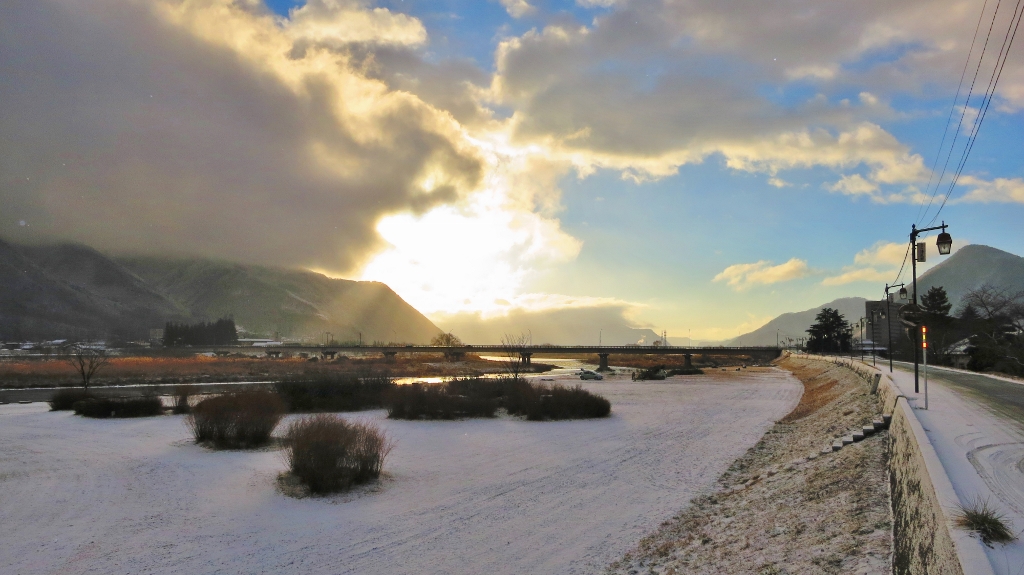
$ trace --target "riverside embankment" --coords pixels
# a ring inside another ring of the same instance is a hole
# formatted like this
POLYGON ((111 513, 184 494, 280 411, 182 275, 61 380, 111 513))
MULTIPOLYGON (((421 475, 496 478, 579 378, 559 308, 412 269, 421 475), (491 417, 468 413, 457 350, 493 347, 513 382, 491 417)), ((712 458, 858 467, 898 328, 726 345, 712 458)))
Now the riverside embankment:
POLYGON ((793 374, 804 384, 804 393, 795 409, 776 424, 720 477, 717 486, 643 540, 640 545, 610 568, 608 572, 624 575, 655 574, 883 574, 891 571, 892 533, 887 465, 890 442, 884 429, 834 452, 822 449, 879 418, 882 408, 868 381, 848 367, 826 361, 789 356, 776 363, 793 374))

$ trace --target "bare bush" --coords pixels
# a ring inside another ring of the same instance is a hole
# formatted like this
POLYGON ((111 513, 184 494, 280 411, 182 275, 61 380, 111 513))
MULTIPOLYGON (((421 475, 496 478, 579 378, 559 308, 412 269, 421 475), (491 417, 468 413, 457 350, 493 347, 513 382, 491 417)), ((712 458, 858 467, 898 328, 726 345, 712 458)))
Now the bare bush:
POLYGON ((93 397, 86 389, 70 388, 64 388, 55 392, 48 402, 52 411, 72 410, 75 403, 93 397))
POLYGON ((361 378, 352 375, 320 374, 314 377, 307 377, 285 380, 275 384, 275 390, 285 401, 290 412, 324 412, 353 411, 378 408, 384 405, 384 396, 395 386, 388 375, 371 375, 361 378))
POLYGON ((277 394, 267 391, 247 391, 211 397, 198 402, 186 417, 186 423, 192 432, 196 442, 211 441, 217 448, 238 448, 257 447, 268 443, 272 433, 286 411, 285 404, 277 394))
POLYGON ((343 491, 378 478, 382 470, 384 461, 395 445, 379 427, 371 423, 349 423, 334 414, 317 414, 304 417, 293 422, 289 426, 285 437, 288 448, 288 464, 292 473, 309 488, 310 492, 319 494, 343 491))
POLYGON ((483 397, 477 394, 462 394, 452 393, 452 388, 445 384, 435 385, 412 384, 397 387, 388 394, 387 403, 388 417, 392 419, 440 419, 449 420, 467 417, 494 417, 498 406, 498 400, 493 397, 483 397))
POLYGON ((571 419, 607 417, 610 413, 612 404, 604 397, 591 393, 580 386, 568 387, 557 385, 549 387, 532 383, 522 378, 507 377, 500 379, 455 379, 444 384, 399 386, 387 397, 388 418, 397 419, 456 419, 466 417, 494 417, 499 407, 504 407, 510 415, 525 416, 528 420, 571 419))
POLYGON ((159 397, 152 395, 138 397, 104 398, 90 397, 75 403, 73 407, 75 413, 84 417, 97 418, 122 418, 156 416, 163 414, 163 404, 159 397))
POLYGON ((172 397, 173 399, 173 404, 171 409, 173 414, 188 414, 191 410, 191 398, 193 391, 190 386, 183 385, 175 386, 172 397))

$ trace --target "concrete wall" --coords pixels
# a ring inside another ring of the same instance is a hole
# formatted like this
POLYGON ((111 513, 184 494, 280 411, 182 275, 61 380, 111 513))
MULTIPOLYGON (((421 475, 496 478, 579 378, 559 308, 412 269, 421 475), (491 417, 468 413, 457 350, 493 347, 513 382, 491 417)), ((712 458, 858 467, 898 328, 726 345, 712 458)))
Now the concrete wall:
POLYGON ((890 484, 893 512, 893 574, 900 575, 992 575, 993 571, 979 542, 954 527, 950 513, 958 498, 935 451, 912 409, 885 372, 854 361, 840 360, 869 381, 880 375, 878 394, 882 413, 891 415, 889 431, 889 462, 890 484))

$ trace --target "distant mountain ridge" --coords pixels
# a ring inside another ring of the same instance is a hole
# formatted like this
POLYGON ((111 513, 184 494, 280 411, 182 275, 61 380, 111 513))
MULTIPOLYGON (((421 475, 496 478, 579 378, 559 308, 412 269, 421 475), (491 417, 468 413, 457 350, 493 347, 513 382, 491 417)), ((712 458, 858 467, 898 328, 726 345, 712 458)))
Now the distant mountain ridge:
POLYGON ((329 331, 335 341, 386 341, 426 343, 441 330, 384 284, 330 278, 313 272, 228 263, 195 258, 110 258, 91 248, 77 244, 22 246, 0 240, 0 340, 46 339, 60 337, 146 339, 151 328, 160 328, 168 321, 206 321, 229 316, 250 333, 274 337, 316 338, 329 331))
POLYGON ((116 260, 173 301, 187 308, 194 317, 212 318, 233 317, 237 325, 251 333, 297 337, 312 336, 328 331, 336 341, 389 341, 415 343, 426 343, 441 330, 383 283, 328 278, 318 273, 199 259, 176 259, 147 257, 121 258, 116 260))
MULTIPOLYGON (((954 313, 958 311, 963 295, 986 284, 1002 289, 1024 291, 1024 258, 992 247, 978 244, 971 244, 963 247, 940 263, 918 277, 918 293, 923 296, 931 287, 938 286, 945 288, 954 313)), ((806 337, 806 331, 813 323, 816 315, 824 306, 836 309, 852 323, 865 314, 864 298, 843 298, 800 312, 782 314, 758 329, 730 340, 726 345, 774 345, 776 341, 776 329, 782 337, 806 337)))
POLYGON ((727 345, 738 346, 775 345, 777 335, 783 343, 788 338, 794 339, 807 337, 806 331, 814 322, 816 316, 821 309, 828 308, 836 309, 851 323, 864 315, 866 298, 850 297, 835 300, 804 311, 785 313, 773 319, 763 326, 751 332, 739 336, 731 340, 727 345))
POLYGON ((961 300, 966 293, 987 284, 1003 289, 1018 291, 1024 290, 1024 258, 986 245, 972 244, 963 247, 940 263, 918 277, 918 292, 922 297, 932 286, 941 286, 946 290, 949 300, 953 305, 953 312, 957 311, 961 300))

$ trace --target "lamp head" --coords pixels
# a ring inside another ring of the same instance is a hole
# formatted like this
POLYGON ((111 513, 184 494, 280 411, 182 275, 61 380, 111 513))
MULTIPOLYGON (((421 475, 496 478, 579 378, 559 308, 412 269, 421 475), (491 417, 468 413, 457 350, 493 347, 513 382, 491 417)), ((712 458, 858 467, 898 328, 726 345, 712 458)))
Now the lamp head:
POLYGON ((936 244, 940 255, 947 255, 951 252, 952 240, 951 236, 944 231, 938 235, 936 244))
POLYGON ((899 291, 899 298, 902 300, 906 300, 908 295, 907 289, 905 287, 901 287, 899 291))

